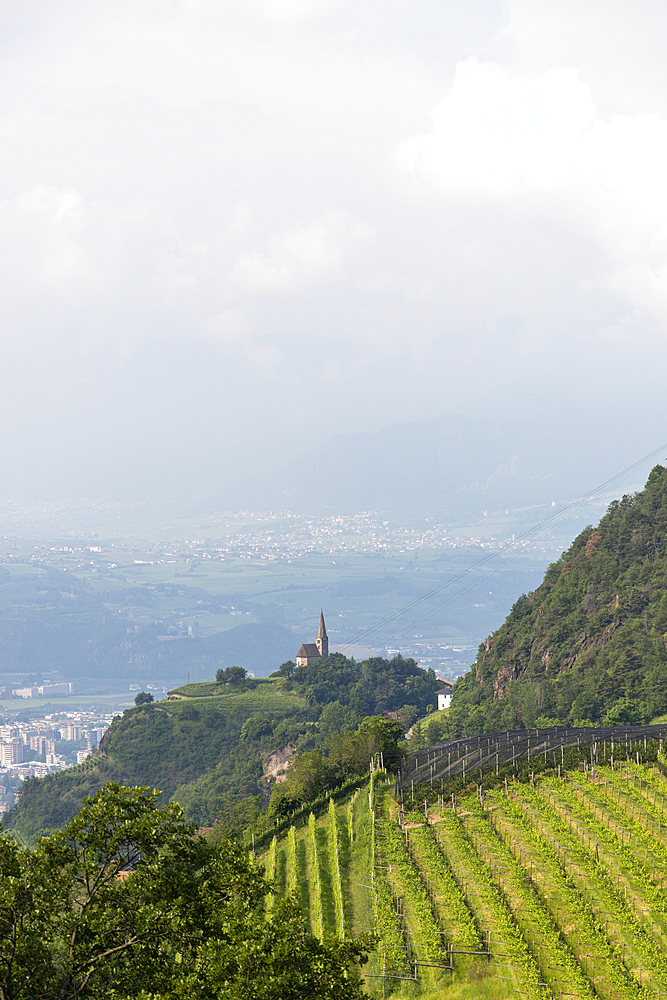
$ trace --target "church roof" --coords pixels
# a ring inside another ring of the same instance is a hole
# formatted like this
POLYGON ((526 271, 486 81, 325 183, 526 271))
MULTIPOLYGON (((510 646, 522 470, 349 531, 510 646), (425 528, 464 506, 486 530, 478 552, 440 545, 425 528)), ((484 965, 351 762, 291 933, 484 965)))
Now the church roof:
POLYGON ((318 633, 316 638, 327 638, 326 628, 323 615, 323 611, 321 610, 319 625, 318 633))
POLYGON ((305 644, 302 644, 297 654, 297 657, 320 657, 320 653, 316 644, 317 643, 309 643, 305 644))

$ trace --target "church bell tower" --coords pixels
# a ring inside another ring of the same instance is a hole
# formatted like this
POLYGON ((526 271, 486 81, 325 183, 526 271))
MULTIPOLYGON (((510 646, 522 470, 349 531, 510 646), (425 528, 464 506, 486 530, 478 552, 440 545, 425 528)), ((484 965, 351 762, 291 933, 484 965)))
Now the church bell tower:
POLYGON ((317 635, 316 642, 317 648, 321 657, 324 658, 328 657, 329 653, 329 644, 322 610, 321 610, 318 633, 317 635))

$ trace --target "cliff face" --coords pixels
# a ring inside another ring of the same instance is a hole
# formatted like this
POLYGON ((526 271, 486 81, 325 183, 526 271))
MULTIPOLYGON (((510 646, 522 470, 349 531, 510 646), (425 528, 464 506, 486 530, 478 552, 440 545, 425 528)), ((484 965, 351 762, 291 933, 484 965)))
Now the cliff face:
POLYGON ((450 720, 455 734, 581 721, 613 723, 642 722, 667 712, 667 468, 655 466, 642 492, 613 502, 597 528, 586 528, 557 562, 548 567, 543 583, 531 595, 519 597, 505 623, 481 646, 475 666, 455 686, 450 720))

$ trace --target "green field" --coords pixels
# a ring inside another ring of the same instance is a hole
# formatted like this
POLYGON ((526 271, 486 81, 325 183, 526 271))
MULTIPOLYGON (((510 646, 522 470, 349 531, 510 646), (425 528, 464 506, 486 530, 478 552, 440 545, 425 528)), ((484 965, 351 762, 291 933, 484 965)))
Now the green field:
POLYGON ((284 690, 282 686, 271 680, 261 680, 257 685, 246 690, 241 690, 233 685, 219 684, 215 682, 186 684, 169 692, 166 700, 183 699, 190 701, 204 702, 212 707, 222 710, 233 707, 233 710, 283 712, 305 707, 305 700, 295 693, 284 690))
POLYGON ((287 831, 260 858, 274 878, 277 895, 295 891, 313 934, 353 936, 371 927, 379 934, 379 945, 365 969, 368 994, 457 998, 527 996, 531 998, 633 1000, 667 997, 667 779, 656 768, 624 762, 621 767, 569 772, 566 780, 547 775, 533 785, 516 782, 484 794, 471 790, 446 807, 428 807, 428 813, 401 813, 382 772, 376 772, 371 791, 367 782, 352 796, 330 805, 329 811, 287 831))

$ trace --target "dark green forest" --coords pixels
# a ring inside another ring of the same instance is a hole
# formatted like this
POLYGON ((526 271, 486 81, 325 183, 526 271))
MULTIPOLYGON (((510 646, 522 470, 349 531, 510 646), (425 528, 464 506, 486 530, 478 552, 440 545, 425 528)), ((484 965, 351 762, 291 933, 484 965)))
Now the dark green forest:
POLYGON ((557 724, 617 724, 646 722, 667 712, 667 467, 655 466, 643 491, 613 502, 597 527, 590 526, 580 533, 560 559, 549 566, 541 585, 533 592, 518 598, 504 624, 480 647, 475 665, 456 683, 448 727, 452 735, 557 724))

